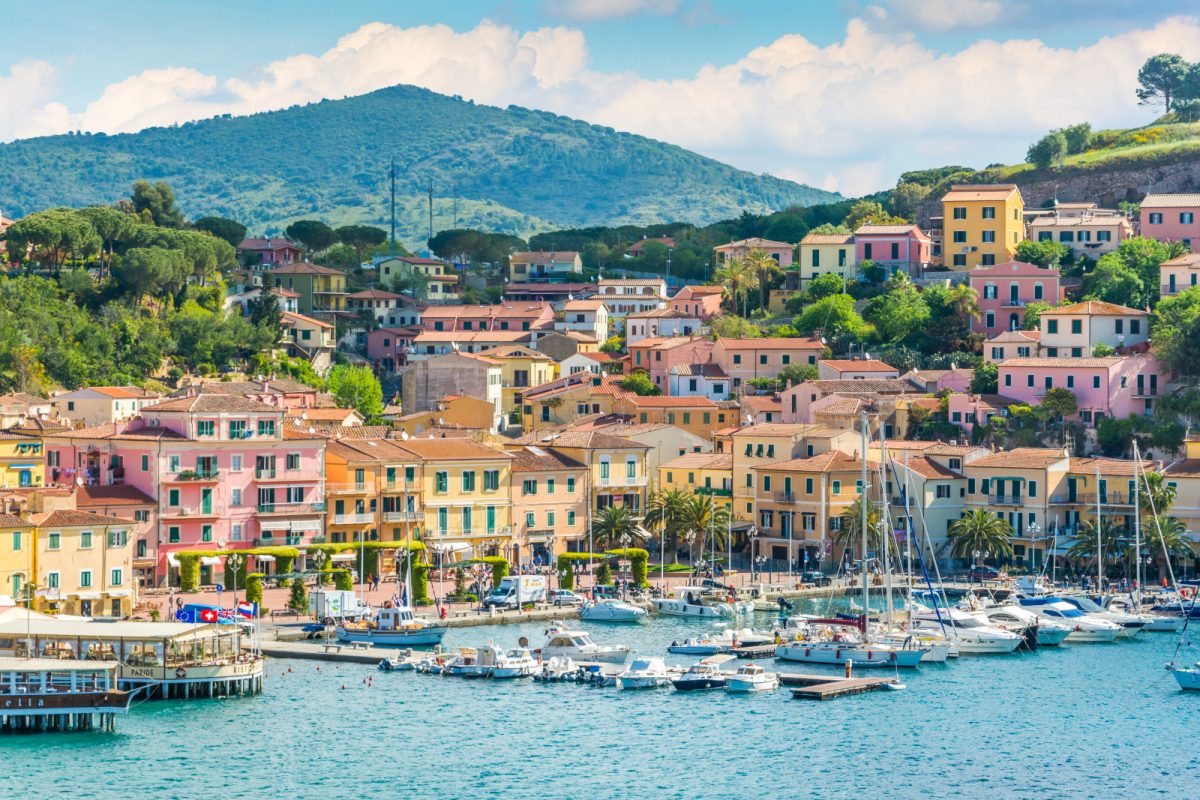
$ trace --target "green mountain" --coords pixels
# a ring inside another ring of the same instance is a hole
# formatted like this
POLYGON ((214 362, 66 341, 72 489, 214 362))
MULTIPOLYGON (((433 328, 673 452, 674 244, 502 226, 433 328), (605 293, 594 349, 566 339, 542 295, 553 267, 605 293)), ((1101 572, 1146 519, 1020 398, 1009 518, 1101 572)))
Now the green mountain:
POLYGON ((78 206, 111 202, 126 195, 132 182, 140 178, 169 181, 188 215, 216 214, 236 218, 256 230, 278 229, 297 218, 319 217, 333 224, 362 223, 385 225, 388 219, 389 159, 395 157, 397 176, 398 239, 423 242, 427 234, 429 181, 434 183, 434 230, 471 227, 524 235, 556 227, 677 221, 706 223, 727 217, 837 200, 838 195, 769 176, 751 174, 669 144, 552 114, 510 106, 501 110, 403 84, 364 95, 240 117, 225 116, 132 134, 73 134, 27 139, 0 146, 0 208, 10 217, 57 205, 78 206))

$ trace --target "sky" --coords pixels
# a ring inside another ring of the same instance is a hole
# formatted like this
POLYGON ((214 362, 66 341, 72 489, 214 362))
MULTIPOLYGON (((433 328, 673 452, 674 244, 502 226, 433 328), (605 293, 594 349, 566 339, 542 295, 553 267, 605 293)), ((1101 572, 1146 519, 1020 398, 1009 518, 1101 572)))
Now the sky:
POLYGON ((669 142, 751 171, 774 175, 854 196, 890 187, 904 170, 951 164, 976 167, 1022 160, 1028 144, 1053 128, 1088 120, 1095 128, 1140 126, 1154 120, 1157 110, 1139 106, 1135 94, 1137 69, 1148 56, 1169 51, 1200 61, 1200 3, 1180 0, 880 0, 454 0, 450 2, 269 0, 189 2, 178 0, 65 0, 36 4, 2 0, 5 48, 0 49, 0 141, 78 130, 118 133, 228 113, 253 113, 407 83, 488 104, 542 109, 669 142))

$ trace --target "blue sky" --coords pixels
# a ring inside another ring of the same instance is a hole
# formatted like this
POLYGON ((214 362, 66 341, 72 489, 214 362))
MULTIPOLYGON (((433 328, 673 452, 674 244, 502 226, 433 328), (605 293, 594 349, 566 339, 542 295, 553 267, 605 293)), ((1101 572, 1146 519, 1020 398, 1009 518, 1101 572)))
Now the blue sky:
POLYGON ((247 113, 408 82, 498 105, 513 103, 550 110, 676 143, 738 166, 856 194, 891 185, 902 170, 950 162, 975 165, 1020 159, 1027 142, 1049 128, 1088 119, 1098 126, 1137 126, 1155 117, 1132 97, 1137 64, 1154 52, 1173 51, 1200 60, 1200 6, 1175 0, 1147 4, 1101 0, 899 0, 811 2, 700 0, 459 0, 437 3, 363 1, 342 3, 269 0, 205 3, 65 0, 27 5, 5 18, 5 47, 0 53, 0 140, 78 129, 118 132, 222 113, 247 113))

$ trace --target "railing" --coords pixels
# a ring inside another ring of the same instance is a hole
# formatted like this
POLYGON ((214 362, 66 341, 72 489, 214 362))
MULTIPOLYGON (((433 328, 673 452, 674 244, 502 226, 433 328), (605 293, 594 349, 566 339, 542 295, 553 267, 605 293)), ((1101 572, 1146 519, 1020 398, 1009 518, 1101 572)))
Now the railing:
POLYGON ((647 485, 647 476, 641 476, 629 477, 621 476, 611 476, 607 477, 600 477, 599 482, 600 486, 604 487, 613 486, 643 486, 647 485))
POLYGON ((987 503, 994 505, 1011 505, 1020 506, 1024 504, 1026 499, 1022 496, 1018 495, 997 495, 989 494, 987 497, 987 503))
POLYGON ((294 513, 298 511, 308 511, 323 512, 325 509, 325 503, 321 502, 312 503, 306 502, 281 502, 279 503, 259 503, 256 507, 256 512, 265 514, 278 513, 294 513))
POLYGON ((260 536, 255 541, 256 546, 295 546, 301 544, 303 537, 297 534, 287 534, 279 536, 260 536))
POLYGON ((414 522, 422 520, 424 516, 423 512, 413 511, 385 511, 382 516, 384 522, 414 522))
POLYGON ((180 472, 173 476, 168 476, 167 480, 179 482, 200 481, 215 481, 220 479, 220 472, 215 468, 210 470, 185 470, 180 472))
POLYGON ((327 484, 326 489, 326 493, 341 494, 348 494, 374 492, 376 487, 373 481, 364 481, 362 482, 353 482, 345 483, 327 484))
POLYGON ((1029 301, 1025 300, 1014 300, 1009 298, 1002 301, 1001 308, 1022 308, 1026 307, 1029 301))
POLYGON ((717 497, 732 497, 732 488, 697 487, 694 491, 697 494, 707 495, 717 497))
POLYGON ((1101 506, 1133 506, 1133 501, 1132 497, 1128 492, 1113 491, 1110 491, 1097 495, 1097 493, 1077 493, 1077 503, 1087 505, 1095 505, 1098 501, 1101 506))
POLYGON ((375 514, 371 513, 345 513, 334 515, 334 524, 369 524, 375 520, 375 514))
POLYGON ((774 499, 781 502, 795 502, 796 498, 795 494, 791 492, 778 492, 774 494, 774 499))
POLYGON ((276 478, 276 469, 255 469, 255 478, 260 480, 265 479, 272 479, 276 478))
POLYGON ((217 516, 217 512, 212 508, 175 506, 167 508, 163 515, 167 517, 210 517, 217 516))

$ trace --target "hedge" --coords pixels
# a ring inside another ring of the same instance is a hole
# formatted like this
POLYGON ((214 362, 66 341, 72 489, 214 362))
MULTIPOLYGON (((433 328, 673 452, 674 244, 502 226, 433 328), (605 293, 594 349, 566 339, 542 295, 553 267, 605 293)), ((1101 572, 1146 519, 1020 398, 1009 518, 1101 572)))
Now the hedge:
MULTIPOLYGON (((295 558, 300 554, 296 547, 278 546, 265 546, 245 549, 207 550, 181 550, 174 554, 180 564, 180 592, 190 592, 198 590, 200 583, 200 559, 204 557, 220 557, 236 554, 245 556, 266 555, 272 556, 276 559, 277 571, 283 573, 290 572, 295 558)), ((238 575, 238 584, 244 584, 246 576, 246 565, 244 564, 238 575)), ((230 571, 225 568, 225 582, 232 584, 230 571)))
POLYGON ((251 573, 246 576, 246 601, 257 604, 261 613, 263 594, 263 583, 264 573, 251 573))
MULTIPOLYGON (((331 557, 335 553, 362 551, 361 563, 362 573, 359 580, 364 580, 367 574, 379 575, 379 550, 398 550, 407 548, 413 551, 425 551, 425 545, 418 541, 367 541, 365 542, 330 543, 311 544, 307 548, 309 553, 320 551, 331 557)), ((360 560, 356 555, 354 566, 358 569, 360 560)))
POLYGON ((574 573, 571 565, 577 562, 590 561, 595 558, 595 553, 565 552, 557 556, 557 572, 559 589, 574 590, 574 573))
POLYGON ((487 556, 475 560, 479 563, 490 565, 492 572, 492 582, 494 588, 499 586, 503 578, 509 574, 509 563, 506 558, 499 556, 487 556))
POLYGON ((649 555, 648 551, 642 548, 623 548, 605 551, 605 555, 620 558, 624 558, 630 560, 630 568, 631 578, 635 586, 639 588, 645 588, 650 586, 647 577, 647 572, 649 555))
POLYGON ((413 562, 412 570, 411 604, 415 606, 429 605, 433 602, 428 591, 428 581, 429 565, 421 563, 413 562))

